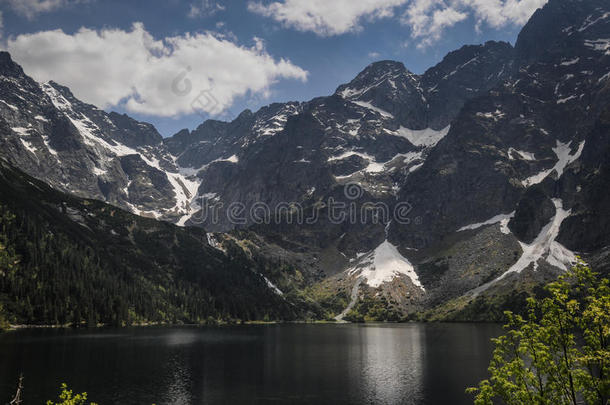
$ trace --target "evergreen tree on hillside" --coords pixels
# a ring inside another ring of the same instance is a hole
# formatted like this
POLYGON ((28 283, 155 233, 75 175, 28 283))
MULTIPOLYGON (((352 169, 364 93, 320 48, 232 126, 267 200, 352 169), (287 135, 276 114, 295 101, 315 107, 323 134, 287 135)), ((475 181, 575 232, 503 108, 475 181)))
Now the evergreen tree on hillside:
POLYGON ((259 320, 268 315, 269 319, 294 319, 300 316, 300 307, 273 292, 267 285, 262 276, 272 264, 249 257, 238 245, 230 246, 226 254, 210 247, 204 230, 196 228, 180 228, 170 224, 136 216, 98 201, 84 200, 58 192, 18 171, 5 168, 0 163, 0 308, 0 327, 8 321, 18 324, 55 324, 79 326, 94 326, 101 324, 119 326, 146 323, 202 323, 224 321, 259 320))

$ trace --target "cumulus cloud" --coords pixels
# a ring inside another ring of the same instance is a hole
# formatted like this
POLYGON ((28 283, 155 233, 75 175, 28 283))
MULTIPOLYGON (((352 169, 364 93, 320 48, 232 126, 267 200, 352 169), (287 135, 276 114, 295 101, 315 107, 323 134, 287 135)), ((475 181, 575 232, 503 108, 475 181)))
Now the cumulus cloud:
POLYGON ((420 41, 417 46, 420 48, 430 45, 440 39, 444 29, 464 20, 468 17, 467 13, 459 10, 453 6, 448 6, 443 0, 416 0, 411 2, 402 16, 401 21, 404 24, 410 26, 412 38, 416 38, 420 41))
POLYGON ((428 46, 439 40, 447 28, 472 17, 476 23, 476 28, 484 24, 497 29, 511 24, 522 25, 526 22, 536 9, 541 7, 549 0, 358 0, 282 0, 265 5, 259 2, 251 2, 247 5, 250 11, 273 19, 288 27, 303 31, 310 31, 322 36, 338 35, 359 30, 363 21, 394 17, 397 12, 400 16, 400 22, 411 29, 411 37, 417 41, 419 49, 428 46))
POLYGON ((536 9, 540 8, 546 4, 548 0, 460 0, 463 5, 470 8, 478 21, 486 23, 495 28, 499 28, 511 24, 522 25, 526 23, 536 9))
POLYGON ((225 11, 226 7, 219 3, 214 2, 209 0, 201 0, 196 3, 191 3, 189 12, 187 16, 191 18, 204 17, 208 17, 213 15, 220 11, 225 11))
POLYGON ((39 14, 54 11, 63 7, 85 2, 85 0, 1 0, 2 3, 6 3, 17 13, 31 19, 39 14))
POLYGON ((405 10, 401 18, 403 24, 411 27, 411 37, 418 40, 418 48, 424 48, 438 41, 446 29, 472 16, 476 23, 475 27, 477 30, 484 24, 496 29, 511 25, 524 25, 537 8, 544 6, 548 0, 411 0, 405 10))
POLYGON ((302 31, 310 31, 322 36, 338 35, 359 30, 362 18, 372 20, 394 16, 395 7, 406 4, 409 0, 286 0, 282 2, 275 2, 265 5, 259 2, 248 2, 248 9, 253 12, 264 16, 270 17, 286 26, 302 31))
POLYGON ((25 71, 39 81, 53 80, 71 88, 77 97, 104 108, 123 104, 129 111, 158 116, 176 116, 197 111, 213 114, 218 114, 230 107, 236 98, 245 95, 269 94, 270 86, 280 79, 295 79, 306 81, 307 72, 285 59, 275 59, 267 53, 261 40, 255 38, 254 45, 250 47, 241 46, 221 35, 208 32, 170 37, 158 40, 148 33, 141 23, 135 23, 130 31, 115 29, 106 29, 99 31, 83 28, 71 35, 57 30, 20 35, 7 41, 8 50, 25 71))

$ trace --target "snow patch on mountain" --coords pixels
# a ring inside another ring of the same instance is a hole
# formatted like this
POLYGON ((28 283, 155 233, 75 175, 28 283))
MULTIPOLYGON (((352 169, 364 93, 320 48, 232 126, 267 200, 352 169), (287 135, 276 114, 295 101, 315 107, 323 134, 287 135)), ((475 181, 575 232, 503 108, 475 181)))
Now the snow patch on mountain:
POLYGON ((394 119, 394 116, 390 113, 386 111, 371 104, 371 102, 357 101, 350 101, 353 103, 359 106, 378 113, 384 117, 387 118, 394 119))
POLYGON ((50 139, 47 134, 43 134, 42 137, 44 143, 47 149, 51 155, 55 156, 55 157, 59 162, 58 153, 50 144, 50 139))
POLYGON ((577 98, 577 96, 573 95, 567 97, 558 99, 556 103, 559 104, 564 104, 572 100, 578 99, 577 98))
POLYGON ((198 168, 188 167, 178 167, 179 172, 188 177, 196 176, 200 172, 206 169, 214 163, 225 162, 236 164, 239 162, 238 156, 234 154, 229 157, 225 158, 218 158, 211 161, 198 168))
POLYGON ((256 133, 258 137, 268 136, 272 136, 284 130, 287 121, 290 116, 297 115, 300 111, 299 106, 294 104, 286 104, 277 114, 267 119, 260 119, 256 121, 252 129, 254 133, 256 133))
POLYGON ((174 208, 179 212, 186 212, 187 217, 195 211, 191 207, 191 202, 194 198, 196 196, 199 185, 199 181, 190 180, 185 178, 179 174, 167 173, 167 177, 174 191, 176 200, 176 204, 174 208))
POLYGON ((45 122, 49 122, 49 120, 44 117, 40 115, 38 115, 33 118, 39 121, 45 122))
MULTIPOLYGON (((407 165, 407 166, 417 161, 422 160, 423 160, 425 154, 421 151, 416 151, 418 152, 414 152, 400 153, 393 157, 390 161, 385 164, 387 165, 393 163, 398 159, 402 159, 402 164, 407 165)), ((419 163, 423 165, 423 162, 419 163)))
POLYGON ((379 173, 384 171, 385 169, 385 164, 376 162, 374 161, 370 161, 368 165, 364 170, 365 172, 370 173, 379 173))
POLYGON ((591 40, 586 40, 584 41, 585 45, 586 46, 596 51, 604 53, 607 57, 608 56, 610 55, 610 39, 603 39, 599 38, 601 39, 591 40))
POLYGON ((409 168, 409 173, 411 173, 419 169, 423 166, 424 163, 421 163, 417 164, 409 168))
POLYGON ((30 142, 22 138, 20 138, 20 140, 21 142, 28 151, 36 156, 36 152, 37 150, 30 142))
POLYGON ((565 271, 571 266, 576 263, 576 255, 572 252, 556 241, 561 225, 565 219, 570 216, 571 210, 564 210, 562 201, 559 199, 552 199, 556 212, 552 220, 543 228, 539 234, 531 244, 526 244, 519 241, 523 252, 518 261, 514 264, 505 272, 495 279, 479 287, 472 291, 475 296, 512 273, 520 273, 532 264, 535 271, 539 265, 539 260, 544 259, 550 264, 565 271))
POLYGON ((58 91, 48 82, 46 83, 42 83, 40 86, 43 91, 50 99, 53 105, 59 110, 63 112, 68 111, 72 109, 71 103, 68 102, 62 94, 58 91))
POLYGON ((175 204, 171 211, 183 214, 178 223, 180 226, 184 226, 185 222, 197 211, 198 207, 195 203, 195 199, 201 182, 198 178, 192 176, 188 177, 180 172, 174 173, 163 170, 157 158, 153 157, 148 157, 143 154, 136 152, 147 165, 165 173, 166 177, 170 183, 174 192, 175 204))
MULTIPOLYGON (((335 176, 335 179, 340 180, 349 178, 361 172, 370 173, 382 173, 392 168, 397 165, 402 166, 407 166, 415 162, 423 159, 424 153, 421 151, 415 152, 401 153, 397 154, 386 162, 380 162, 376 161, 375 157, 363 152, 351 151, 346 151, 338 155, 329 157, 326 161, 331 162, 345 159, 354 156, 358 156, 368 161, 368 165, 362 169, 346 175, 335 176)), ((416 170, 419 167, 411 166, 410 171, 416 170)), ((420 167, 423 163, 422 161, 419 165, 420 167)))
POLYGON ((497 121, 505 116, 505 113, 504 113, 498 109, 494 110, 496 111, 490 112, 478 112, 477 111, 476 116, 480 118, 491 119, 495 121, 497 121))
POLYGON ((338 160, 342 160, 355 155, 363 158, 369 160, 374 160, 374 158, 368 154, 354 151, 346 151, 336 156, 332 156, 327 159, 328 162, 330 162, 338 160))
POLYGON ((500 214, 495 216, 490 219, 483 222, 468 225, 464 226, 457 230, 457 232, 460 232, 468 230, 474 230, 482 227, 499 223, 501 224, 501 232, 506 234, 510 233, 507 227, 509 220, 514 217, 515 211, 508 214, 500 214))
POLYGON ((237 163, 239 162, 239 158, 235 154, 224 160, 222 161, 225 161, 236 164, 237 163))
POLYGON ((28 136, 29 134, 29 130, 28 128, 20 127, 14 127, 10 129, 21 136, 28 136))
POLYGON ((522 181, 522 184, 526 187, 541 183, 544 179, 554 171, 557 172, 558 177, 561 177, 566 167, 578 159, 582 153, 585 145, 585 141, 581 142, 576 152, 572 156, 570 146, 572 141, 568 142, 567 144, 557 140, 556 145, 553 150, 557 157, 558 161, 552 168, 545 170, 522 181))
POLYGON ((564 66, 570 66, 575 64, 579 62, 581 58, 577 57, 576 58, 566 61, 563 62, 559 65, 564 66))
POLYGON ((452 71, 448 74, 443 77, 442 80, 446 80, 457 73, 462 69, 472 63, 477 63, 480 57, 476 56, 466 62, 458 66, 452 71))
POLYGON ((94 175, 98 177, 105 175, 107 172, 106 170, 98 168, 99 167, 94 167, 93 170, 94 175))
POLYGON ((400 275, 404 275, 408 277, 414 285, 425 291, 413 266, 408 259, 401 255, 397 248, 386 240, 374 250, 363 256, 355 266, 347 270, 349 275, 355 275, 362 278, 370 287, 377 288, 383 284, 391 281, 396 277, 400 275))
POLYGON ((384 164, 376 162, 374 157, 365 153, 358 152, 354 151, 347 151, 337 156, 332 156, 328 158, 328 162, 345 159, 351 156, 358 156, 368 161, 368 166, 363 169, 365 172, 372 173, 376 173, 380 172, 384 170, 384 164))
POLYGON ((422 130, 413 130, 400 126, 398 130, 392 131, 385 129, 385 131, 389 134, 406 138, 410 142, 415 146, 426 147, 433 147, 442 139, 447 135, 450 129, 450 125, 440 130, 435 130, 431 128, 427 128, 422 130))
POLYGON ((3 100, 0 100, 0 102, 4 103, 7 106, 11 109, 15 111, 19 111, 18 107, 15 106, 3 100))
POLYGON ((582 26, 577 31, 582 32, 601 21, 609 17, 610 17, 610 12, 605 12, 607 13, 604 13, 600 16, 598 18, 592 19, 593 15, 589 15, 586 19, 582 26))
POLYGON ((515 160, 514 154, 516 154, 519 159, 530 161, 535 161, 536 159, 534 153, 524 151, 515 149, 515 148, 510 147, 508 151, 508 156, 510 160, 515 160))

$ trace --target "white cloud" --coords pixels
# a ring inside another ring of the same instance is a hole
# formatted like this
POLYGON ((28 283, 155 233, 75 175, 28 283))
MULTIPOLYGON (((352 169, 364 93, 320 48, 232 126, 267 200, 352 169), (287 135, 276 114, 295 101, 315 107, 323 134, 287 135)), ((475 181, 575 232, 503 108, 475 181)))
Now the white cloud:
POLYGON ((141 23, 135 23, 130 31, 107 29, 100 31, 82 28, 71 36, 59 30, 20 35, 7 41, 7 48, 17 62, 23 66, 25 71, 39 81, 53 80, 71 88, 77 97, 104 108, 123 104, 129 111, 160 116, 174 116, 192 113, 194 108, 207 113, 218 114, 230 107, 237 97, 258 94, 269 94, 270 85, 283 78, 307 80, 307 72, 285 59, 276 60, 266 52, 261 40, 255 38, 255 44, 251 47, 240 46, 220 35, 211 33, 188 34, 157 40, 150 35, 141 23))
POLYGON ((226 7, 218 3, 208 0, 200 0, 196 3, 191 3, 189 12, 188 17, 192 18, 203 17, 207 17, 211 16, 220 11, 225 11, 226 7))
POLYGON ((302 31, 311 31, 321 36, 329 36, 342 34, 361 29, 360 23, 363 18, 371 20, 390 17, 394 16, 394 8, 400 5, 406 4, 409 0, 286 0, 282 2, 273 2, 267 5, 257 2, 248 2, 248 9, 255 13, 270 17, 286 26, 302 31))
POLYGON ((470 8, 478 21, 486 23, 495 28, 499 28, 511 24, 522 25, 526 23, 536 9, 540 8, 546 4, 548 0, 460 0, 463 6, 470 8))
POLYGON ((450 27, 461 21, 465 20, 469 16, 466 12, 460 11, 452 6, 448 6, 443 0, 415 0, 410 3, 401 19, 402 23, 411 27, 411 37, 420 40, 417 46, 419 49, 425 47, 439 40, 445 28, 450 27))
POLYGON ((379 52, 369 52, 368 57, 373 59, 377 59, 381 56, 379 52))
POLYGON ((87 0, 1 0, 0 2, 7 3, 17 13, 31 19, 37 15, 43 13, 54 11, 63 7, 85 2, 87 0))
POLYGON ((424 48, 434 43, 440 39, 446 28, 451 27, 471 16, 476 20, 475 28, 478 32, 483 23, 497 29, 510 25, 524 25, 535 10, 543 6, 549 0, 412 0, 404 12, 401 19, 402 23, 411 27, 411 37, 419 41, 417 48, 424 48))
POLYGON ((411 37, 418 42, 418 48, 423 48, 437 42, 446 30, 471 16, 475 22, 475 30, 484 24, 497 29, 511 24, 523 25, 537 8, 541 7, 549 0, 357 0, 284 0, 265 4, 251 1, 248 5, 249 10, 275 20, 286 26, 302 31, 310 31, 322 36, 338 35, 360 30, 363 20, 371 20, 394 17, 396 10, 401 14, 400 21, 411 29, 411 37))

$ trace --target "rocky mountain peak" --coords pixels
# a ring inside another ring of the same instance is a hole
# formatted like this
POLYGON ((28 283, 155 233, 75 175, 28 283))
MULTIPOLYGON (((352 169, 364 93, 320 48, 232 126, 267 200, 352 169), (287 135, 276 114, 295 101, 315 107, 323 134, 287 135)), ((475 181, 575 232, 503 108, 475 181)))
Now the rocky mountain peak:
POLYGON ((152 146, 160 144, 163 142, 163 138, 152 124, 138 121, 125 114, 121 114, 114 112, 110 112, 108 115, 109 120, 118 128, 121 130, 117 135, 119 137, 117 140, 126 145, 131 147, 146 146, 152 146))
POLYGON ((5 76, 12 77, 20 77, 24 76, 23 68, 19 65, 13 61, 9 53, 4 51, 0 51, 0 74, 5 76))
POLYGON ((347 99, 361 99, 370 90, 383 85, 389 89, 396 88, 396 81, 403 81, 404 78, 417 77, 407 70, 402 62, 387 60, 375 62, 368 66, 355 77, 352 81, 337 88, 335 94, 347 99))
POLYGON ((355 80, 365 81, 367 80, 372 81, 376 81, 381 77, 388 74, 398 74, 411 73, 405 66, 402 62, 398 61, 388 60, 383 60, 374 62, 369 65, 362 71, 356 76, 355 80))
POLYGON ((486 60, 493 62, 501 61, 511 57, 513 52, 513 48, 508 42, 489 41, 484 44, 478 45, 466 45, 457 50, 451 52, 446 55, 439 64, 428 69, 424 74, 425 81, 430 83, 439 81, 444 78, 439 75, 447 75, 453 72, 452 77, 458 70, 462 70, 466 67, 473 67, 480 64, 486 60))
POLYGON ((600 38, 606 39, 610 21, 609 8, 607 0, 550 0, 545 6, 537 10, 520 32, 515 47, 518 58, 521 65, 526 65, 541 58, 541 55, 552 53, 565 53, 567 49, 581 46, 583 39, 591 38, 596 39, 600 38), (606 34, 599 38, 598 34, 606 34))
POLYGON ((51 87, 57 91, 63 96, 67 99, 72 100, 76 100, 75 96, 74 95, 70 89, 66 86, 60 84, 52 80, 49 81, 45 83, 45 84, 51 87))
POLYGON ((247 120, 251 119, 254 114, 253 113, 250 109, 245 109, 237 116, 236 120, 244 121, 247 120))

